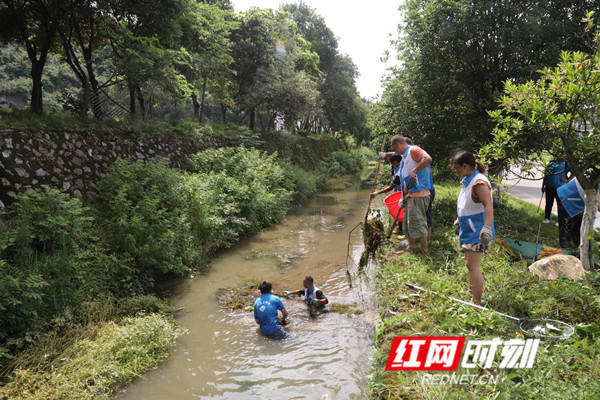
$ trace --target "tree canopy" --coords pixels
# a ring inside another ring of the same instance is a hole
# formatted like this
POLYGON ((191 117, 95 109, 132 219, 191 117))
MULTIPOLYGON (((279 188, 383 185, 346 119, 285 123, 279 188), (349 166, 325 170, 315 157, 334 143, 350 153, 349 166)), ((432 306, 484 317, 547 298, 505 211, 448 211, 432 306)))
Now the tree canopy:
POLYGON ((23 87, 29 81, 29 102, 32 112, 43 113, 43 95, 52 97, 51 110, 62 104, 62 108, 85 115, 91 113, 97 118, 120 118, 128 115, 170 117, 193 116, 201 120, 205 118, 248 125, 252 128, 277 128, 299 133, 350 134, 360 141, 367 138, 366 107, 355 86, 357 71, 351 59, 338 51, 336 37, 316 11, 303 4, 285 5, 279 10, 255 8, 236 14, 229 0, 162 0, 155 2, 125 0, 64 2, 2 0, 0 10, 0 58, 24 60, 16 53, 26 52, 30 65, 28 74, 7 67, 1 70, 10 82, 19 78, 19 88, 6 88, 10 95, 24 97, 23 87), (63 64, 71 69, 66 85, 49 88, 43 84, 45 65, 63 64))
MULTIPOLYGON (((586 223, 582 224, 581 260, 587 268, 594 264, 590 258, 588 233, 593 226, 597 205, 596 201, 600 176, 600 131, 598 110, 600 110, 600 33, 593 33, 594 50, 590 53, 579 51, 565 51, 561 53, 558 65, 544 68, 541 72, 541 77, 522 84, 516 84, 510 81, 506 82, 499 109, 490 112, 491 119, 496 123, 492 142, 483 148, 481 153, 489 159, 500 160, 505 163, 525 166, 533 163, 542 164, 544 155, 548 153, 557 159, 565 158, 570 164, 575 176, 585 191, 586 223)), ((593 27, 592 13, 588 13, 583 31, 589 32, 593 27)))
POLYGON ((395 42, 399 54, 398 67, 391 72, 385 83, 385 90, 381 100, 374 108, 372 125, 381 133, 402 133, 414 138, 438 159, 446 159, 457 149, 476 150, 488 142, 493 125, 486 111, 495 109, 506 80, 519 84, 537 77, 539 69, 556 62, 562 50, 589 51, 589 45, 582 36, 579 23, 586 10, 599 8, 599 1, 550 1, 528 0, 524 1, 488 0, 473 2, 462 0, 408 0, 403 7, 404 19, 395 42))

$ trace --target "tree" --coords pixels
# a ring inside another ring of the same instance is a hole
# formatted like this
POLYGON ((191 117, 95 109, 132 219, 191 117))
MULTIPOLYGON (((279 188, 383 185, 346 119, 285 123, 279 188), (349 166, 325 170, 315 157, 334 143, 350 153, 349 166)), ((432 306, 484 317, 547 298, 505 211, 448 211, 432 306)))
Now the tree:
MULTIPOLYGON (((540 79, 522 84, 516 84, 510 81, 506 82, 499 109, 489 113, 496 125, 492 143, 482 149, 482 154, 491 159, 500 159, 519 165, 526 165, 540 162, 545 151, 556 158, 565 157, 571 164, 576 177, 584 189, 585 208, 581 230, 580 257, 586 269, 594 265, 593 255, 590 251, 590 231, 593 226, 597 207, 597 194, 600 181, 600 121, 599 117, 600 103, 600 31, 594 34, 595 50, 591 53, 576 51, 566 51, 561 53, 560 61, 556 67, 542 69, 540 79)), ((588 32, 593 26, 590 12, 584 20, 588 32)))
POLYGON ((273 35, 277 17, 273 10, 253 8, 245 12, 238 14, 237 18, 239 23, 238 28, 232 31, 231 38, 233 43, 232 54, 234 60, 233 67, 235 73, 232 83, 232 98, 240 107, 241 118, 238 119, 240 123, 249 115, 249 127, 254 130, 256 116, 255 101, 247 101, 255 81, 257 71, 261 68, 266 68, 272 61, 275 54, 274 48, 276 39, 273 35))
MULTIPOLYGON (((30 69, 31 64, 25 48, 19 42, 6 45, 0 45, 0 93, 8 97, 8 102, 15 106, 20 107, 30 102, 32 83, 30 69)), ((42 77, 43 101, 44 112, 55 112, 64 108, 66 96, 77 94, 79 84, 69 67, 60 61, 58 55, 50 52, 44 68, 44 73, 42 77)))
POLYGON ((348 56, 340 54, 338 50, 338 44, 334 34, 326 24, 324 19, 317 14, 315 10, 303 3, 282 5, 282 10, 287 12, 292 20, 297 24, 299 34, 310 43, 310 48, 320 57, 318 66, 321 73, 318 89, 321 94, 320 101, 323 112, 316 114, 312 112, 306 114, 300 125, 316 132, 330 132, 343 131, 351 134, 360 142, 365 139, 368 131, 366 124, 367 111, 365 103, 361 100, 355 85, 358 72, 356 67, 348 56))
POLYGON ((119 35, 115 35, 115 39, 111 39, 114 62, 118 74, 125 77, 130 97, 130 115, 136 114, 136 98, 139 106, 139 111, 142 116, 151 112, 150 105, 147 106, 143 91, 145 87, 158 88, 173 97, 182 99, 188 97, 191 90, 190 85, 181 70, 190 62, 188 55, 183 49, 176 50, 163 47, 158 38, 146 36, 136 36, 129 28, 127 24, 121 24, 118 29, 119 35))
POLYGON ((269 66, 257 70, 255 82, 250 94, 246 99, 250 106, 266 115, 264 128, 275 129, 277 121, 291 131, 295 129, 298 116, 314 110, 318 107, 318 94, 317 85, 306 72, 296 70, 295 58, 291 53, 277 57, 269 66))
POLYGON ((221 103, 229 103, 228 93, 227 89, 233 74, 231 67, 232 62, 230 34, 233 29, 237 28, 238 24, 233 18, 233 13, 229 8, 216 5, 197 3, 191 0, 180 20, 180 25, 183 32, 182 37, 182 44, 190 54, 191 60, 185 75, 195 88, 191 93, 192 102, 194 109, 194 115, 202 121, 203 117, 207 86, 210 86, 221 103), (198 102, 198 92, 200 92, 200 102, 198 102))
POLYGON ((95 116, 101 117, 101 109, 97 103, 99 98, 99 90, 103 84, 98 82, 95 67, 95 54, 108 43, 105 33, 107 29, 106 21, 110 11, 106 2, 98 2, 90 0, 68 2, 69 7, 65 9, 65 13, 61 16, 58 30, 62 47, 64 60, 69 65, 80 82, 83 92, 81 112, 86 115, 91 105, 95 116))
POLYGON ((157 88, 176 97, 186 97, 189 92, 189 86, 180 69, 187 61, 187 53, 182 49, 181 42, 182 35, 179 19, 193 3, 186 0, 162 0, 153 2, 133 0, 113 0, 110 4, 110 10, 108 14, 106 36, 110 44, 117 75, 125 78, 130 100, 130 114, 136 114, 136 98, 142 115, 152 110, 147 110, 143 88, 157 88))
POLYGON ((31 65, 31 75, 32 83, 30 103, 30 107, 33 112, 39 114, 43 113, 43 101, 42 76, 48 55, 54 44, 58 27, 58 19, 63 9, 63 2, 56 0, 45 1, 37 0, 30 1, 22 0, 3 0, 0 9, 0 39, 7 41, 16 40, 25 46, 31 65))
POLYGON ((360 98, 355 85, 355 80, 358 76, 358 72, 350 57, 337 54, 333 59, 330 69, 326 74, 326 78, 321 87, 321 91, 324 102, 324 109, 330 131, 341 131, 350 133, 356 138, 358 143, 362 142, 366 137, 366 115, 367 113, 366 106, 360 98))
POLYGON ((569 0, 553 1, 527 0, 518 2, 511 0, 408 0, 403 8, 405 22, 400 26, 396 44, 401 65, 393 71, 381 101, 388 107, 380 108, 379 123, 386 132, 403 132, 416 138, 437 159, 447 159, 456 149, 477 149, 489 141, 489 133, 494 127, 486 111, 495 108, 506 80, 521 83, 537 77, 540 69, 555 62, 562 49, 589 51, 577 25, 587 9, 598 9, 598 0, 569 0))

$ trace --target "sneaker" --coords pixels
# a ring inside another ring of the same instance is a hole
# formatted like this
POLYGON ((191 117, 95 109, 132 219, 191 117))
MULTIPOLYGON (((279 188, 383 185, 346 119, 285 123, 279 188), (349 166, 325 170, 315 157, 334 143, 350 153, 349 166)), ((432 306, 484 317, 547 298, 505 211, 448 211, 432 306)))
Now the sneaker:
POLYGON ((554 224, 556 225, 554 226, 559 227, 559 223, 558 222, 554 224))
POLYGON ((546 219, 543 220, 543 223, 547 224, 548 222, 549 224, 550 220, 546 218, 546 219))

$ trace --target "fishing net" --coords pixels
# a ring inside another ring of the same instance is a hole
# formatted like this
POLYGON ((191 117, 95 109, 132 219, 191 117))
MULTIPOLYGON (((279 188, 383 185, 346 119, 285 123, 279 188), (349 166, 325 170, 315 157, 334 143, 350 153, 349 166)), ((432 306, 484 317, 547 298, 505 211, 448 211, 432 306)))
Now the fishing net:
POLYGON ((571 336, 574 332, 574 328, 570 325, 564 322, 550 319, 526 319, 520 321, 520 329, 525 333, 531 336, 548 339, 565 339, 571 336))
POLYGON ((405 283, 409 288, 434 294, 462 304, 482 310, 489 311, 507 318, 519 323, 521 331, 530 336, 547 339, 565 339, 571 336, 574 332, 574 328, 570 325, 564 322, 550 319, 522 319, 485 307, 477 305, 452 297, 429 290, 410 283, 405 283))

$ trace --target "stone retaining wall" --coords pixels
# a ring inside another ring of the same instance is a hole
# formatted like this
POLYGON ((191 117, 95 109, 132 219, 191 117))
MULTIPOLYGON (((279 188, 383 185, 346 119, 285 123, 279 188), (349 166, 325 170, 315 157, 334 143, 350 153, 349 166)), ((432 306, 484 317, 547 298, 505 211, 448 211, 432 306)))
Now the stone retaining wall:
POLYGON ((11 128, 1 128, 0 133, 0 210, 4 209, 12 200, 12 195, 29 187, 37 187, 45 185, 67 191, 79 197, 93 198, 96 193, 96 183, 112 164, 119 158, 134 160, 143 160, 159 157, 167 158, 172 167, 181 168, 188 156, 205 149, 225 146, 228 142, 224 137, 214 136, 197 136, 171 133, 165 134, 146 134, 142 135, 123 133, 88 132, 82 133, 39 131, 11 128))

